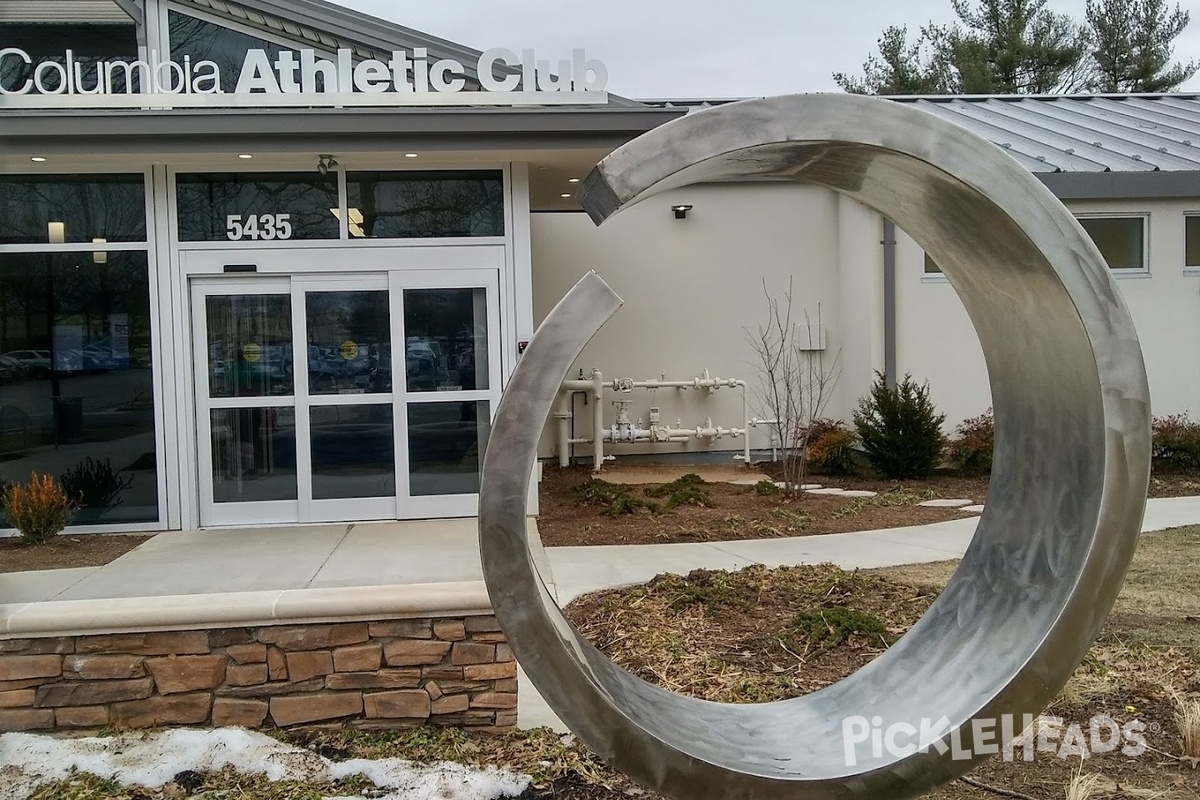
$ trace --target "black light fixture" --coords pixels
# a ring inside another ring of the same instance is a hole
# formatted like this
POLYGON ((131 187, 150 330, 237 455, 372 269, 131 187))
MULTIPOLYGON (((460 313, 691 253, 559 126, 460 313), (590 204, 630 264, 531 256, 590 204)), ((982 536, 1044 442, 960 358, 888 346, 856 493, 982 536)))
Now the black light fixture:
POLYGON ((693 206, 689 204, 673 205, 672 209, 675 219, 680 220, 687 219, 688 214, 693 208, 693 206))
POLYGON ((317 171, 322 175, 326 175, 329 171, 334 169, 339 166, 337 162, 332 154, 320 154, 318 157, 317 171))

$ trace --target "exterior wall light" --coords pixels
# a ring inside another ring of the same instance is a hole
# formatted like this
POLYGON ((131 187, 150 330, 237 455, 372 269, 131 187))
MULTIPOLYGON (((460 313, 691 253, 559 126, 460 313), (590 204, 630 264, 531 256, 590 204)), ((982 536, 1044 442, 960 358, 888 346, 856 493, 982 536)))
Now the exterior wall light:
POLYGON ((40 163, 45 163, 48 159, 45 157, 35 156, 31 158, 31 162, 40 163))
POLYGON ((687 219, 688 213, 693 209, 693 205, 688 204, 672 205, 672 209, 675 219, 680 220, 687 219))
POLYGON ((321 154, 318 158, 317 170, 322 175, 326 175, 330 170, 335 169, 338 165, 338 163, 331 154, 321 154))
POLYGON ((253 154, 240 154, 237 158, 244 160, 248 160, 253 158, 253 154))

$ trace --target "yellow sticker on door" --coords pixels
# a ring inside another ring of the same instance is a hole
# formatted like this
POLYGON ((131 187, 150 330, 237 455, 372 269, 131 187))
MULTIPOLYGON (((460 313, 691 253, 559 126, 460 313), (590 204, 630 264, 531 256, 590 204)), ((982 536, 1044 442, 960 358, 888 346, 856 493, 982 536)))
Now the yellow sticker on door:
POLYGON ((262 348, 259 344, 253 343, 249 343, 244 346, 242 350, 242 356, 244 360, 249 363, 258 363, 262 358, 263 353, 262 348))
POLYGON ((341 344, 339 352, 342 358, 349 361, 357 359, 359 354, 359 346, 353 341, 347 340, 341 344))

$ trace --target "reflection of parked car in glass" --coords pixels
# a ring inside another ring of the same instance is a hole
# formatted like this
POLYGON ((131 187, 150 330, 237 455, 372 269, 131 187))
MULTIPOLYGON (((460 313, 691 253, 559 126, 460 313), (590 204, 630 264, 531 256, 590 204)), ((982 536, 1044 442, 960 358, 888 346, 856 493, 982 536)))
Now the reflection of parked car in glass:
POLYGON ((23 365, 34 378, 44 378, 49 376, 51 372, 51 359, 49 350, 16 350, 3 354, 7 358, 14 359, 23 365))
POLYGON ((20 361, 9 356, 0 356, 0 380, 9 381, 16 381, 25 378, 30 372, 29 368, 20 361))

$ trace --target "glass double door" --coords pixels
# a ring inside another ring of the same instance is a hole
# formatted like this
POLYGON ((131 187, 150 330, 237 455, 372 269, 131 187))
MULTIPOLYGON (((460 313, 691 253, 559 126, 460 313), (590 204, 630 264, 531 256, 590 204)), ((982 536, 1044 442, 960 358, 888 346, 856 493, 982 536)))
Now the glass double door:
POLYGON ((201 526, 212 526, 463 516, 476 514, 479 473, 499 390, 497 274, 486 270, 455 270, 444 272, 399 272, 365 275, 196 279, 192 287, 195 352, 201 526))

